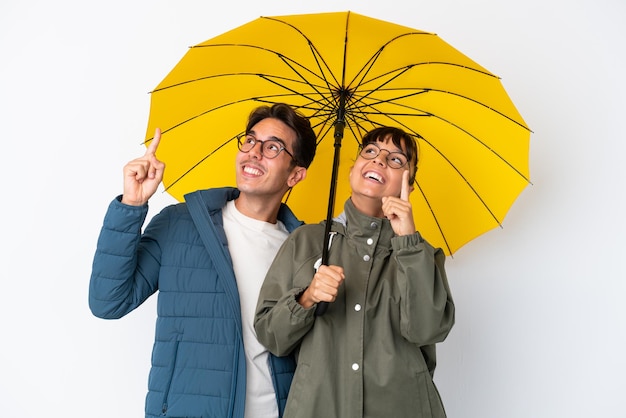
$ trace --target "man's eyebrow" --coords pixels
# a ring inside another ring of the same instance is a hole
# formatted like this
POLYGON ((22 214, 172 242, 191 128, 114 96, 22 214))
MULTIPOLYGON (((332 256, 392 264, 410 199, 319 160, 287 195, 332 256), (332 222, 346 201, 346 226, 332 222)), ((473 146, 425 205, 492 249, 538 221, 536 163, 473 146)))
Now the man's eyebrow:
POLYGON ((287 145, 285 141, 280 138, 273 136, 269 138, 272 139, 278 142, 280 142, 286 149, 286 145, 287 145))

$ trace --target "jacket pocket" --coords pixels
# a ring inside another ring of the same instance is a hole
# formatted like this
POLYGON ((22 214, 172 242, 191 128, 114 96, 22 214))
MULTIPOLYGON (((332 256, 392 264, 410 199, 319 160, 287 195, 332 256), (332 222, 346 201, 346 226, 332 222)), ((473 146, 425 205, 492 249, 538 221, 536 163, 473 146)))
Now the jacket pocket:
POLYGON ((309 379, 309 373, 310 365, 302 363, 297 366, 289 393, 288 399, 285 410, 285 417, 291 414, 287 411, 292 411, 292 413, 303 408, 305 409, 309 408, 310 399, 306 399, 312 396, 305 390, 305 386, 309 379))
POLYGON ((421 411, 420 417, 437 418, 445 418, 446 416, 441 399, 430 374, 428 371, 417 373, 416 379, 417 385, 417 391, 418 393, 416 398, 419 403, 414 410, 421 411))
MULTIPOLYGON (((170 368, 168 372, 168 377, 166 386, 165 390, 163 394, 163 400, 162 405, 161 412, 163 416, 167 416, 168 404, 169 395, 172 384, 173 378, 174 380, 174 375, 178 361, 178 352, 180 341, 180 336, 175 342, 172 356, 173 360, 170 368)), ((171 418, 176 418, 175 416, 171 418)))

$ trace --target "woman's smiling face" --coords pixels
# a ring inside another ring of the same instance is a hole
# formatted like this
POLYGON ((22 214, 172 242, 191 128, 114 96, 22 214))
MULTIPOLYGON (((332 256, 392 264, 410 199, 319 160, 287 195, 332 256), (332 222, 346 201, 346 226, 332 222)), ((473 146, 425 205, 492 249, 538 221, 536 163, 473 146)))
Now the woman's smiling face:
MULTIPOLYGON (((402 149, 393 144, 390 134, 374 143, 370 143, 369 148, 377 145, 381 152, 370 160, 360 154, 350 172, 350 184, 352 192, 352 199, 357 209, 370 214, 372 209, 382 206, 382 197, 391 196, 399 197, 402 185, 404 171, 409 170, 410 164, 406 164, 399 168, 393 168, 389 166, 388 157, 391 153, 399 153, 404 154, 406 159, 406 153, 404 141, 402 141, 402 149)), ((370 149, 369 156, 375 155, 377 149, 370 149)), ((367 156, 368 145, 366 144, 365 151, 367 156)))

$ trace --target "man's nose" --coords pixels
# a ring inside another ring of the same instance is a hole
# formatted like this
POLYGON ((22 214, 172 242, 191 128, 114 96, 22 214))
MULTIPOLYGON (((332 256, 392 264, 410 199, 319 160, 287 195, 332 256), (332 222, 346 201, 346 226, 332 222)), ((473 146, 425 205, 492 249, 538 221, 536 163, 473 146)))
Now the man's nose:
POLYGON ((260 159, 263 155, 263 149, 262 151, 263 145, 264 144, 260 141, 256 141, 252 148, 250 149, 249 153, 256 157, 260 159), (257 146, 258 144, 258 148, 257 146))

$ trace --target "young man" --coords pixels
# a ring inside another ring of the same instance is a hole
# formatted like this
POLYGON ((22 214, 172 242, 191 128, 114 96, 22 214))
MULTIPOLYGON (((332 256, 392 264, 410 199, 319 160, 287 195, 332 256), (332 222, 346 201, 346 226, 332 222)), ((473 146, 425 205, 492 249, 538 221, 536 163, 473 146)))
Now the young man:
POLYGON ((293 359, 272 357, 256 340, 253 327, 254 310, 265 273, 280 246, 291 231, 302 224, 281 201, 285 193, 306 177, 306 172, 315 154, 316 138, 308 120, 284 104, 258 107, 249 117, 245 136, 240 139, 235 163, 237 188, 221 188, 196 191, 185 196, 185 203, 168 206, 151 220, 142 234, 141 229, 148 210, 147 202, 161 182, 165 166, 156 156, 161 134, 158 130, 145 155, 124 166, 124 192, 111 203, 106 214, 95 254, 89 292, 89 303, 94 316, 110 319, 120 318, 132 311, 158 290, 158 315, 145 410, 145 417, 278 417, 282 415, 293 372, 293 359))
POLYGON ((431 417, 445 417, 444 408, 432 379, 435 367, 435 344, 444 340, 454 323, 454 307, 444 269, 445 253, 428 244, 416 230, 409 197, 417 168, 417 147, 414 138, 397 128, 381 126, 364 135, 361 152, 350 172, 351 198, 346 201, 344 213, 333 221, 328 265, 320 265, 325 223, 302 226, 286 240, 269 270, 260 293, 255 322, 258 339, 275 355, 297 354, 297 367, 285 411, 286 418, 431 417), (318 302, 329 302, 328 311, 322 316, 315 316, 318 302))

